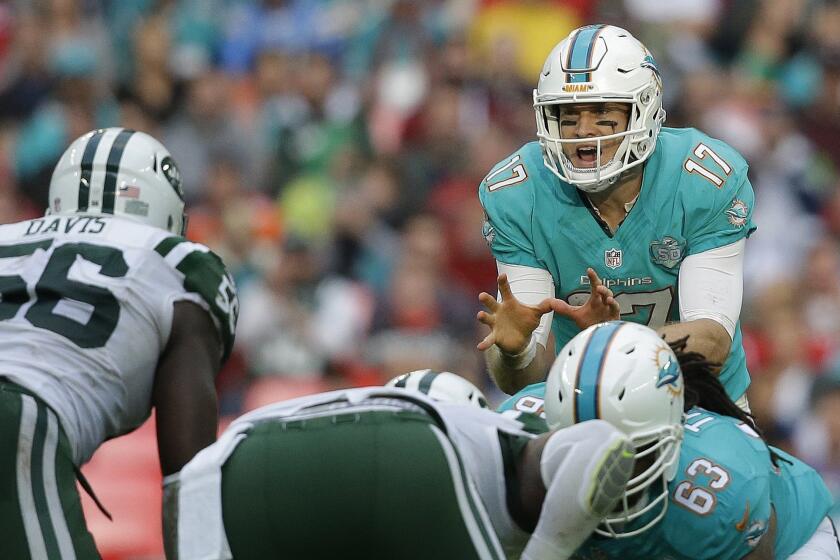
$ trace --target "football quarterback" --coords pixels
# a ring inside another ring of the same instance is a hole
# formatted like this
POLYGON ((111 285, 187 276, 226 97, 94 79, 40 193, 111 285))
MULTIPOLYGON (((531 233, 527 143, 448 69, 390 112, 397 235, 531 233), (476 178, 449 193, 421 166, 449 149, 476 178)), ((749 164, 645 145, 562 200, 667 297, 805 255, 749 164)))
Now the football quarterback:
POLYGON ((477 316, 491 331, 477 346, 484 351, 491 373, 502 391, 512 394, 529 384, 544 381, 555 353, 583 328, 602 321, 620 319, 651 326, 672 341, 690 335, 688 345, 722 366, 718 374, 730 397, 740 400, 749 384, 739 322, 742 294, 742 273, 745 239, 756 229, 752 221, 753 195, 744 159, 731 147, 692 128, 664 128, 663 83, 653 54, 626 30, 610 25, 591 25, 574 30, 549 53, 533 94, 537 138, 494 166, 478 187, 486 218, 483 231, 498 266, 499 297, 483 293, 478 297, 486 308, 477 316))

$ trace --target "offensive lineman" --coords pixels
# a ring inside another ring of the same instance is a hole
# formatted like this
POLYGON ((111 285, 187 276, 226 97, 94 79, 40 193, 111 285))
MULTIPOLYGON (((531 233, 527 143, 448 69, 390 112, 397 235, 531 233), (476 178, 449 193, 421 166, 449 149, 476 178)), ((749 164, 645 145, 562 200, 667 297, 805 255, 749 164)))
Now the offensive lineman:
POLYGON ((609 514, 573 558, 580 560, 646 560, 657 557, 678 560, 840 560, 840 543, 827 513, 833 501, 819 474, 800 460, 766 444, 751 417, 729 398, 702 355, 686 350, 685 339, 668 345, 653 329, 633 323, 617 321, 592 326, 574 337, 559 353, 548 377, 545 405, 547 422, 554 429, 561 429, 597 418, 607 421, 630 438, 636 449, 636 467, 618 508, 609 514))
POLYGON ((136 429, 156 409, 159 459, 164 476, 173 477, 196 452, 215 441, 217 418, 214 378, 232 346, 238 309, 234 285, 221 260, 204 246, 185 241, 184 199, 178 168, 166 148, 148 134, 119 128, 93 130, 74 141, 60 158, 50 182, 49 208, 43 218, 0 226, 0 496, 3 557, 19 560, 99 559, 92 536, 87 531, 76 486, 76 476, 85 484, 79 469, 104 441, 136 429))

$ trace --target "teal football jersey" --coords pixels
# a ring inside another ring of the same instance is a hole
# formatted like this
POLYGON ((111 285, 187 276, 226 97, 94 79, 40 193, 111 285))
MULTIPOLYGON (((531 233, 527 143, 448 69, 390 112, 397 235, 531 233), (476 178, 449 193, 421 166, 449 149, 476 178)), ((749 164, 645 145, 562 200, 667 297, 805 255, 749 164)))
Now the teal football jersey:
MULTIPOLYGON (((621 318, 658 328, 670 321, 679 321, 678 278, 681 262, 686 256, 733 243, 750 235, 755 229, 752 219, 754 196, 747 174, 747 164, 733 148, 694 129, 662 128, 655 150, 646 164, 639 198, 614 235, 610 233, 581 192, 559 179, 545 167, 539 143, 531 142, 495 166, 479 186, 479 197, 486 215, 483 233, 496 260, 509 264, 540 268, 551 272, 556 297, 578 306, 587 300, 590 290, 586 269, 591 266, 614 293, 622 311, 621 318)), ((750 382, 738 324, 720 378, 732 400, 740 399, 750 382)), ((571 320, 555 315, 552 326, 557 353, 579 330, 571 320)))
POLYGON ((539 382, 525 387, 515 394, 511 396, 501 403, 497 408, 497 412, 514 411, 523 412, 533 414, 545 419, 544 404, 545 386, 546 382, 539 382))
POLYGON ((776 547, 776 557, 785 558, 803 545, 810 537, 823 517, 828 514, 834 503, 833 497, 819 474, 812 468, 800 460, 776 448, 771 448, 785 460, 779 462, 779 473, 770 477, 772 501, 777 515, 777 527, 787 528, 780 531, 777 528, 776 547))
MULTIPOLYGON (((667 558, 677 560, 738 560, 756 547, 767 531, 772 509, 776 512, 775 558, 786 558, 808 541, 831 507, 831 497, 818 474, 802 462, 786 454, 778 469, 773 466, 767 446, 752 429, 736 419, 695 408, 686 415, 685 430, 677 474, 669 484, 669 503, 665 518, 648 531, 628 539, 610 539, 597 536, 591 537, 574 557, 579 560, 667 558)), ((644 524, 644 518, 633 523, 644 524)))
MULTIPOLYGON (((832 505, 831 495, 817 472, 798 459, 776 449, 783 459, 777 468, 772 464, 767 446, 752 429, 733 418, 694 408, 686 415, 684 440, 681 449, 677 475, 669 484, 669 502, 666 516, 650 530, 630 538, 619 540, 592 536, 574 557, 579 560, 638 559, 661 558, 676 559, 738 559, 752 551, 767 530, 771 507, 775 510, 777 530, 774 545, 776 558, 786 558, 807 542, 832 505)), ((498 410, 524 410, 534 413, 543 413, 544 383, 528 386, 502 404, 498 410)), ((631 527, 642 527, 654 514, 634 521, 631 527)))

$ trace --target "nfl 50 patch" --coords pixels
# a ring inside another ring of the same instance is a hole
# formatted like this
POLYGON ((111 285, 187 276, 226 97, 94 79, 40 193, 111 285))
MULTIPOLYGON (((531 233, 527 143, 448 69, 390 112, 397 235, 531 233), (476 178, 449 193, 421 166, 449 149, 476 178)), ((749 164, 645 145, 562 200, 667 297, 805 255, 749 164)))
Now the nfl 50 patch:
POLYGON ((655 240, 650 243, 650 258, 654 263, 669 269, 674 268, 683 259, 683 244, 674 238, 669 236, 665 236, 660 240, 655 240))

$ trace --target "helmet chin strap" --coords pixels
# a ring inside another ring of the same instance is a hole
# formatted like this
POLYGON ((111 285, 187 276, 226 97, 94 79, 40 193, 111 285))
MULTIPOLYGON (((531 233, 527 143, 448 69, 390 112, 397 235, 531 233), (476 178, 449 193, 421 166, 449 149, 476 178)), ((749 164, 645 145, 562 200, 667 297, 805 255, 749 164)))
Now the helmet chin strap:
POLYGON ((607 179, 603 181, 599 181, 598 184, 599 186, 605 182, 608 186, 600 192, 611 190, 619 183, 619 179, 622 177, 623 173, 620 174, 616 175, 607 179))
MULTIPOLYGON (((598 193, 605 193, 616 188, 626 179, 630 177, 637 172, 636 168, 626 169, 620 173, 609 178, 598 182, 596 185, 607 184, 607 186, 601 189, 593 191, 588 191, 582 188, 578 185, 579 190, 588 194, 597 192, 598 193)), ((637 196, 631 201, 628 203, 632 209, 632 206, 638 197, 638 193, 637 196)), ((637 159, 631 156, 629 160, 631 162, 637 159)), ((629 214, 629 208, 626 208, 626 209, 629 214)))
MULTIPOLYGON (((590 183, 583 185, 579 184, 575 186, 584 193, 599 193, 608 191, 613 189, 620 183, 620 179, 624 176, 623 172, 606 179, 590 183), (601 187, 596 189, 586 188, 591 186, 601 187)), ((573 166, 572 169, 576 169, 573 166)))

